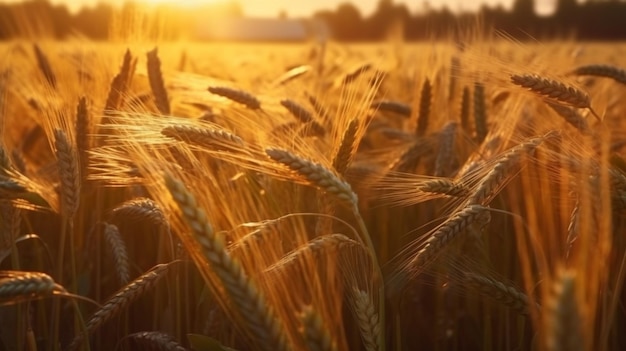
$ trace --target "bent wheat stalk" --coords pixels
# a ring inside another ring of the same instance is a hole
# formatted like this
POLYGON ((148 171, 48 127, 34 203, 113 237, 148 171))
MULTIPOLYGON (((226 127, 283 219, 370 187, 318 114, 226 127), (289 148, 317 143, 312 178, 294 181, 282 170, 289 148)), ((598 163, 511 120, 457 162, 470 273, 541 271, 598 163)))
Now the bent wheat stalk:
POLYGON ((245 147, 243 140, 239 137, 227 131, 210 128, 206 128, 184 125, 172 125, 162 129, 161 133, 165 136, 190 144, 206 148, 210 150, 239 150, 245 147))
POLYGON ((522 314, 528 314, 529 303, 527 295, 520 291, 516 288, 489 277, 473 273, 465 273, 465 282, 485 296, 500 302, 505 306, 514 310, 522 314))
POLYGON ((86 328, 87 335, 83 334, 77 335, 68 347, 68 350, 76 350, 86 338, 106 322, 110 320, 117 315, 146 292, 150 290, 165 276, 172 264, 160 264, 156 266, 124 287, 106 302, 103 305, 91 318, 87 323, 86 328))
POLYGON ((335 196, 340 200, 352 207, 359 202, 356 194, 352 190, 349 184, 322 165, 300 157, 286 150, 275 148, 269 148, 265 150, 267 155, 273 160, 286 166, 301 178, 311 185, 319 188, 335 196))
POLYGON ((412 271, 420 271, 433 261, 440 252, 451 242, 458 237, 471 225, 475 223, 481 228, 488 224, 491 218, 488 209, 483 206, 474 204, 466 207, 454 214, 430 235, 421 248, 408 264, 406 268, 412 271))
POLYGON ((196 262, 196 264, 208 264, 214 272, 221 283, 221 287, 226 291, 226 295, 230 299, 241 318, 245 321, 250 332, 263 350, 277 350, 284 351, 289 350, 287 339, 281 322, 261 291, 257 289, 255 282, 247 276, 239 262, 228 254, 224 242, 213 230, 204 211, 199 208, 193 195, 189 193, 183 184, 170 176, 166 176, 165 181, 167 188, 181 212, 184 219, 192 231, 195 239, 202 246, 205 262, 196 262))
POLYGON ((237 89, 227 87, 219 86, 213 86, 208 88, 208 91, 216 95, 218 95, 243 105, 252 110, 257 110, 261 108, 261 102, 253 95, 245 91, 237 89))
POLYGON ((512 83, 528 89, 535 93, 578 108, 586 108, 599 120, 601 120, 600 116, 594 111, 590 104, 590 99, 588 94, 572 86, 569 86, 561 82, 534 74, 524 74, 522 75, 512 75, 511 78, 512 83))
POLYGON ((554 137, 558 133, 549 133, 541 137, 532 138, 512 148, 497 159, 496 163, 486 176, 479 183, 476 190, 469 198, 467 204, 481 204, 486 205, 496 193, 503 183, 507 181, 519 168, 523 155, 530 155, 546 139, 554 137))
POLYGON ((578 75, 582 75, 597 76, 602 77, 611 78, 617 82, 626 85, 626 70, 621 68, 609 65, 601 64, 596 64, 592 65, 588 65, 579 67, 574 70, 572 74, 578 75))

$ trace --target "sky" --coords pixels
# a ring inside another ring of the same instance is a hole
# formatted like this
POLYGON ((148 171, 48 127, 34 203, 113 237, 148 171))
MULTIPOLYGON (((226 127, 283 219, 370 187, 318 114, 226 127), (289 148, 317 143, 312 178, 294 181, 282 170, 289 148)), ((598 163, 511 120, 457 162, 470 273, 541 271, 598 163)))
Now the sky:
MULTIPOLYGON (((291 17, 309 16, 314 12, 321 9, 334 9, 340 4, 347 1, 354 3, 360 9, 362 14, 366 16, 373 12, 379 0, 263 0, 236 0, 241 4, 246 16, 255 17, 276 17, 282 9, 291 17)), ((412 12, 421 11, 426 3, 433 9, 439 9, 446 5, 451 11, 476 11, 483 3, 492 6, 501 5, 508 9, 515 0, 395 0, 394 3, 405 3, 412 12)), ((54 4, 65 4, 72 12, 83 6, 92 6, 100 2, 106 2, 118 5, 126 0, 48 0, 54 4)), ((142 0, 149 2, 157 3, 162 2, 183 4, 187 6, 200 3, 222 2, 225 0, 142 0)), ((538 13, 549 13, 554 7, 557 0, 535 0, 538 13)), ((16 2, 21 0, 0 0, 0 2, 16 2)))

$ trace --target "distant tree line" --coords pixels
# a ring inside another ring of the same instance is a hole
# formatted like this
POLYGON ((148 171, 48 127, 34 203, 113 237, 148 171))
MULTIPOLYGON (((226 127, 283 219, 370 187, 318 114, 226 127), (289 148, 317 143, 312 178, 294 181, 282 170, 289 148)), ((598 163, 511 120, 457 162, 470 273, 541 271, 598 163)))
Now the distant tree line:
MULTIPOLYGON (((513 7, 508 11, 501 7, 490 8, 483 6, 478 13, 455 14, 446 8, 435 10, 426 8, 418 14, 412 14, 405 4, 396 3, 392 0, 380 0, 374 13, 368 16, 363 16, 357 6, 349 2, 343 3, 333 10, 318 11, 312 17, 324 20, 328 25, 334 39, 344 41, 366 41, 386 39, 391 35, 399 35, 408 40, 419 40, 455 37, 467 28, 480 22, 481 26, 473 26, 489 31, 500 30, 518 38, 574 38, 586 40, 626 40, 626 0, 587 1, 579 4, 576 0, 559 0, 554 14, 546 17, 539 16, 534 12, 534 0, 515 0, 513 7)), ((73 15, 65 6, 52 4, 45 0, 29 0, 24 2, 0 5, 0 39, 7 39, 18 36, 42 34, 61 39, 74 35, 81 35, 98 40, 109 39, 113 21, 129 17, 124 15, 132 12, 135 5, 129 2, 120 9, 104 3, 91 7, 84 7, 73 15)), ((217 12, 222 16, 242 16, 243 10, 234 2, 218 6, 214 5, 199 9, 169 8, 161 12, 164 18, 153 23, 154 28, 143 28, 148 32, 166 32, 173 38, 183 32, 192 37, 197 24, 210 19, 217 12), (165 16, 168 20, 168 29, 155 27, 163 25, 165 16)), ((286 14, 282 11, 279 15, 284 18, 286 14)))
POLYGON ((478 13, 453 14, 447 7, 440 10, 426 9, 420 13, 412 15, 405 4, 395 3, 391 0, 380 0, 375 11, 371 16, 363 17, 356 6, 348 2, 341 4, 333 11, 327 10, 318 12, 313 16, 327 21, 335 38, 339 40, 381 40, 390 33, 385 29, 394 28, 394 24, 401 23, 404 38, 408 40, 417 40, 455 36, 458 30, 464 30, 479 20, 481 24, 478 28, 483 28, 488 31, 500 30, 518 38, 573 38, 587 40, 626 40, 626 0, 587 1, 580 4, 575 0, 558 0, 556 11, 550 16, 538 16, 534 10, 534 0, 515 0, 512 9, 508 11, 501 7, 491 8, 483 6, 478 13))

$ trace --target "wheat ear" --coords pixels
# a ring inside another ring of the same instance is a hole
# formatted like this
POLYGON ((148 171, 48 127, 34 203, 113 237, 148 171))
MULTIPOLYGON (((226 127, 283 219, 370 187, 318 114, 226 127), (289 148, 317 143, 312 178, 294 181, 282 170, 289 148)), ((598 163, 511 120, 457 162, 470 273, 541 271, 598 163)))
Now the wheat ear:
POLYGON ((46 80, 52 88, 57 89, 57 82, 56 77, 53 71, 49 61, 45 54, 37 44, 34 44, 33 47, 39 68, 43 74, 46 80))
POLYGON ((289 253, 279 261, 266 269, 266 272, 284 271, 295 264, 301 259, 305 258, 307 253, 315 257, 325 254, 329 254, 335 252, 340 252, 346 249, 357 247, 360 248, 364 248, 361 243, 349 238, 342 234, 329 234, 317 237, 309 242, 304 246, 294 251, 289 253))
POLYGON ((370 63, 366 63, 362 65, 361 65, 345 75, 341 82, 343 85, 348 84, 354 81, 364 73, 368 71, 373 67, 370 63))
POLYGON ((307 65, 300 65, 302 66, 297 66, 290 69, 275 80, 274 85, 284 85, 301 76, 305 74, 311 70, 311 66, 307 65))
POLYGON ((322 119, 326 119, 328 117, 328 113, 323 104, 318 101, 315 97, 311 95, 307 95, 307 98, 309 102, 316 112, 318 116, 322 118, 322 119))
POLYGON ((592 108, 590 104, 590 99, 588 94, 572 86, 569 86, 564 83, 551 79, 542 77, 535 74, 525 74, 521 75, 511 75, 511 81, 515 84, 528 89, 535 93, 578 108, 587 108, 599 120, 601 119, 592 108))
POLYGON ((439 178, 437 179, 428 180, 422 183, 418 186, 418 190, 425 192, 450 196, 455 197, 461 197, 465 196, 469 193, 469 189, 463 184, 450 179, 444 178, 439 178))
POLYGON ((218 95, 243 105, 252 110, 256 110, 261 108, 261 102, 252 94, 242 90, 227 87, 219 86, 213 86, 208 88, 208 91, 216 95, 218 95))
POLYGON ((480 229, 490 222, 490 214, 487 208, 480 205, 469 205, 454 214, 433 232, 424 243, 422 247, 410 261, 407 268, 417 270, 424 268, 427 264, 431 263, 434 259, 449 243, 455 239, 471 225, 476 223, 480 229))
POLYGON ((473 97, 474 107, 474 114, 475 126, 476 140, 478 143, 482 143, 486 137, 488 132, 487 123, 487 118, 485 98, 484 85, 477 82, 474 86, 474 93, 473 97))
POLYGON ((333 167, 338 174, 345 175, 346 171, 349 167, 356 151, 357 145, 357 134, 359 126, 359 120, 356 118, 351 120, 343 135, 341 142, 333 159, 333 167))
POLYGON ((80 168, 78 161, 77 153, 66 134, 62 129, 54 129, 54 142, 56 150, 56 154, 59 173, 61 181, 61 204, 63 215, 69 218, 73 217, 77 210, 79 205, 80 191, 80 168))
POLYGON ((411 116, 412 111, 411 106, 404 103, 400 102, 385 100, 376 101, 371 104, 370 107, 379 111, 386 112, 390 112, 398 114, 407 118, 411 116))
POLYGON ((421 136, 425 133, 428 127, 429 122, 429 118, 432 100, 432 87, 429 79, 427 78, 424 82, 422 86, 420 98, 419 108, 419 112, 417 122, 416 135, 421 136))
POLYGON ((597 76, 602 77, 611 78, 617 82, 621 83, 626 85, 626 70, 621 68, 609 65, 599 64, 595 64, 593 65, 588 65, 579 67, 574 70, 572 74, 580 75, 584 75, 597 76))
POLYGON ((546 104, 560 116, 568 123, 577 129, 581 134, 586 135, 591 135, 591 131, 585 118, 578 113, 575 109, 555 103, 546 101, 546 104))
POLYGON ((206 128, 184 125, 174 125, 163 128, 161 132, 163 135, 189 144, 207 148, 211 150, 241 150, 245 145, 241 138, 227 131, 210 128, 206 128))
POLYGON ((110 253, 113 258, 118 278, 122 286, 126 285, 130 281, 129 264, 129 259, 126 245, 117 226, 108 223, 104 223, 104 236, 110 253))
POLYGON ((113 217, 117 219, 123 217, 131 221, 142 220, 148 220, 153 223, 159 225, 167 225, 167 220, 162 210, 157 203, 150 199, 146 198, 136 198, 124 202, 113 209, 112 212, 113 217))
POLYGON ((336 351, 337 349, 328 330, 321 317, 311 306, 307 306, 302 312, 300 318, 302 325, 302 334, 308 351, 336 351))
POLYGON ((148 77, 151 89, 155 99, 155 103, 160 113, 166 115, 170 115, 170 105, 161 70, 161 62, 158 56, 158 52, 157 48, 155 48, 147 53, 147 65, 148 77))
POLYGON ((233 258, 227 253, 223 240, 216 235, 209 223, 205 212, 199 208, 193 195, 189 193, 183 184, 168 175, 165 180, 167 188, 178 206, 187 224, 193 232, 194 236, 203 249, 205 258, 221 283, 222 287, 240 315, 247 324, 250 331, 263 350, 278 350, 285 351, 289 349, 283 327, 263 294, 257 288, 255 283, 246 275, 238 261, 233 258))
POLYGON ((64 291, 49 275, 38 272, 14 271, 0 271, 0 303, 9 303, 41 297, 50 296, 56 291, 64 291))
POLYGON ((355 206, 358 202, 357 196, 352 190, 349 184, 340 178, 328 169, 320 164, 311 161, 298 156, 286 150, 275 148, 268 148, 265 153, 273 160, 286 166, 293 171, 308 184, 319 188, 337 197, 338 199, 348 203, 351 207, 355 206))
POLYGON ((130 283, 123 288, 112 297, 104 303, 100 309, 96 311, 87 323, 86 328, 87 335, 81 334, 77 335, 68 347, 68 350, 74 350, 78 348, 86 337, 94 332, 102 325, 120 313, 141 296, 145 293, 153 288, 166 274, 171 266, 171 264, 159 264, 130 283))
POLYGON ((461 102, 460 119, 461 126, 466 133, 470 132, 469 120, 470 112, 470 90, 466 85, 463 90, 461 102))
POLYGON ((376 313, 373 301, 371 295, 365 291, 357 289, 354 289, 353 294, 354 295, 351 301, 360 331, 362 340, 366 350, 369 351, 379 351, 383 349, 381 347, 384 340, 382 340, 381 327, 378 316, 376 313))
POLYGON ((507 285, 497 280, 481 275, 473 273, 465 273, 465 282, 485 296, 500 302, 505 306, 514 310, 515 310, 521 314, 528 314, 529 303, 527 295, 522 292, 513 286, 507 285))
POLYGON ((133 341, 134 346, 144 350, 167 351, 186 351, 188 350, 184 347, 171 336, 162 332, 154 331, 145 331, 143 332, 139 332, 128 335, 127 338, 133 341))
POLYGON ((0 200, 0 229, 1 227, 0 236, 0 251, 11 248, 18 237, 19 237, 21 224, 21 210, 14 205, 10 200, 0 200))
POLYGON ((132 56, 130 50, 127 50, 124 56, 122 65, 118 74, 113 79, 111 83, 109 93, 105 105, 105 114, 109 113, 112 111, 118 110, 121 106, 128 88, 128 84, 130 79, 132 66, 132 56))
POLYGON ((439 136, 439 149, 435 163, 434 176, 444 176, 450 168, 454 158, 454 146, 457 128, 458 124, 455 122, 448 122, 442 129, 439 136))
POLYGON ((78 151, 80 169, 80 173, 83 180, 87 178, 87 172, 89 161, 89 151, 91 147, 90 143, 91 129, 91 123, 87 104, 87 100, 85 97, 81 97, 76 108, 76 147, 78 151))
POLYGON ((419 163, 422 157, 432 150, 432 146, 429 140, 425 138, 419 138, 412 143, 397 159, 390 164, 389 169, 391 170, 403 172, 413 172, 419 163))
POLYGON ((313 122, 314 120, 312 113, 305 108, 305 107, 290 99, 284 99, 279 102, 286 109, 297 119, 302 122, 305 123, 313 122))
POLYGON ((561 275, 554 284, 547 306, 547 312, 544 317, 546 321, 545 329, 547 332, 547 350, 554 351, 581 351, 586 349, 583 337, 583 331, 580 311, 576 296, 576 274, 568 270, 568 272, 562 272, 561 275))
POLYGON ((469 197, 467 204, 476 203, 487 204, 502 184, 508 180, 519 168, 524 155, 531 155, 534 151, 545 139, 555 135, 550 133, 545 136, 530 139, 514 147, 498 158, 494 166, 483 179, 479 183, 475 192, 469 197))

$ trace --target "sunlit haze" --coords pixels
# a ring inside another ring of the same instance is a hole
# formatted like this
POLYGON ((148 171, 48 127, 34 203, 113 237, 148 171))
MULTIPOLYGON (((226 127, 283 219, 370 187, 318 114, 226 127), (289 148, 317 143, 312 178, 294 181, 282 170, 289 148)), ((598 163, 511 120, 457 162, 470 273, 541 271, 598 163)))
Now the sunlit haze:
MULTIPOLYGON (((257 17, 276 17, 279 13, 284 12, 291 17, 309 16, 316 11, 323 9, 333 10, 340 4, 347 0, 317 0, 313 1, 305 0, 236 0, 241 6, 246 16, 257 17)), ((412 12, 422 11, 427 8, 438 9, 445 7, 455 12, 470 11, 477 11, 483 4, 491 7, 500 5, 507 9, 511 7, 514 0, 429 0, 425 1, 397 0, 393 3, 405 3, 412 12)), ((49 0, 54 4, 65 4, 71 11, 75 11, 84 6, 92 6, 102 2, 118 5, 122 4, 125 0, 49 0)), ((228 2, 223 0, 143 0, 150 3, 173 3, 187 7, 200 4, 228 2)), ((379 0, 360 0, 351 2, 359 7, 363 15, 369 15, 374 11, 379 0)), ((554 8, 557 0, 536 0, 536 9, 539 14, 546 14, 551 12, 554 8)), ((3 2, 17 2, 21 0, 4 0, 3 2)))

